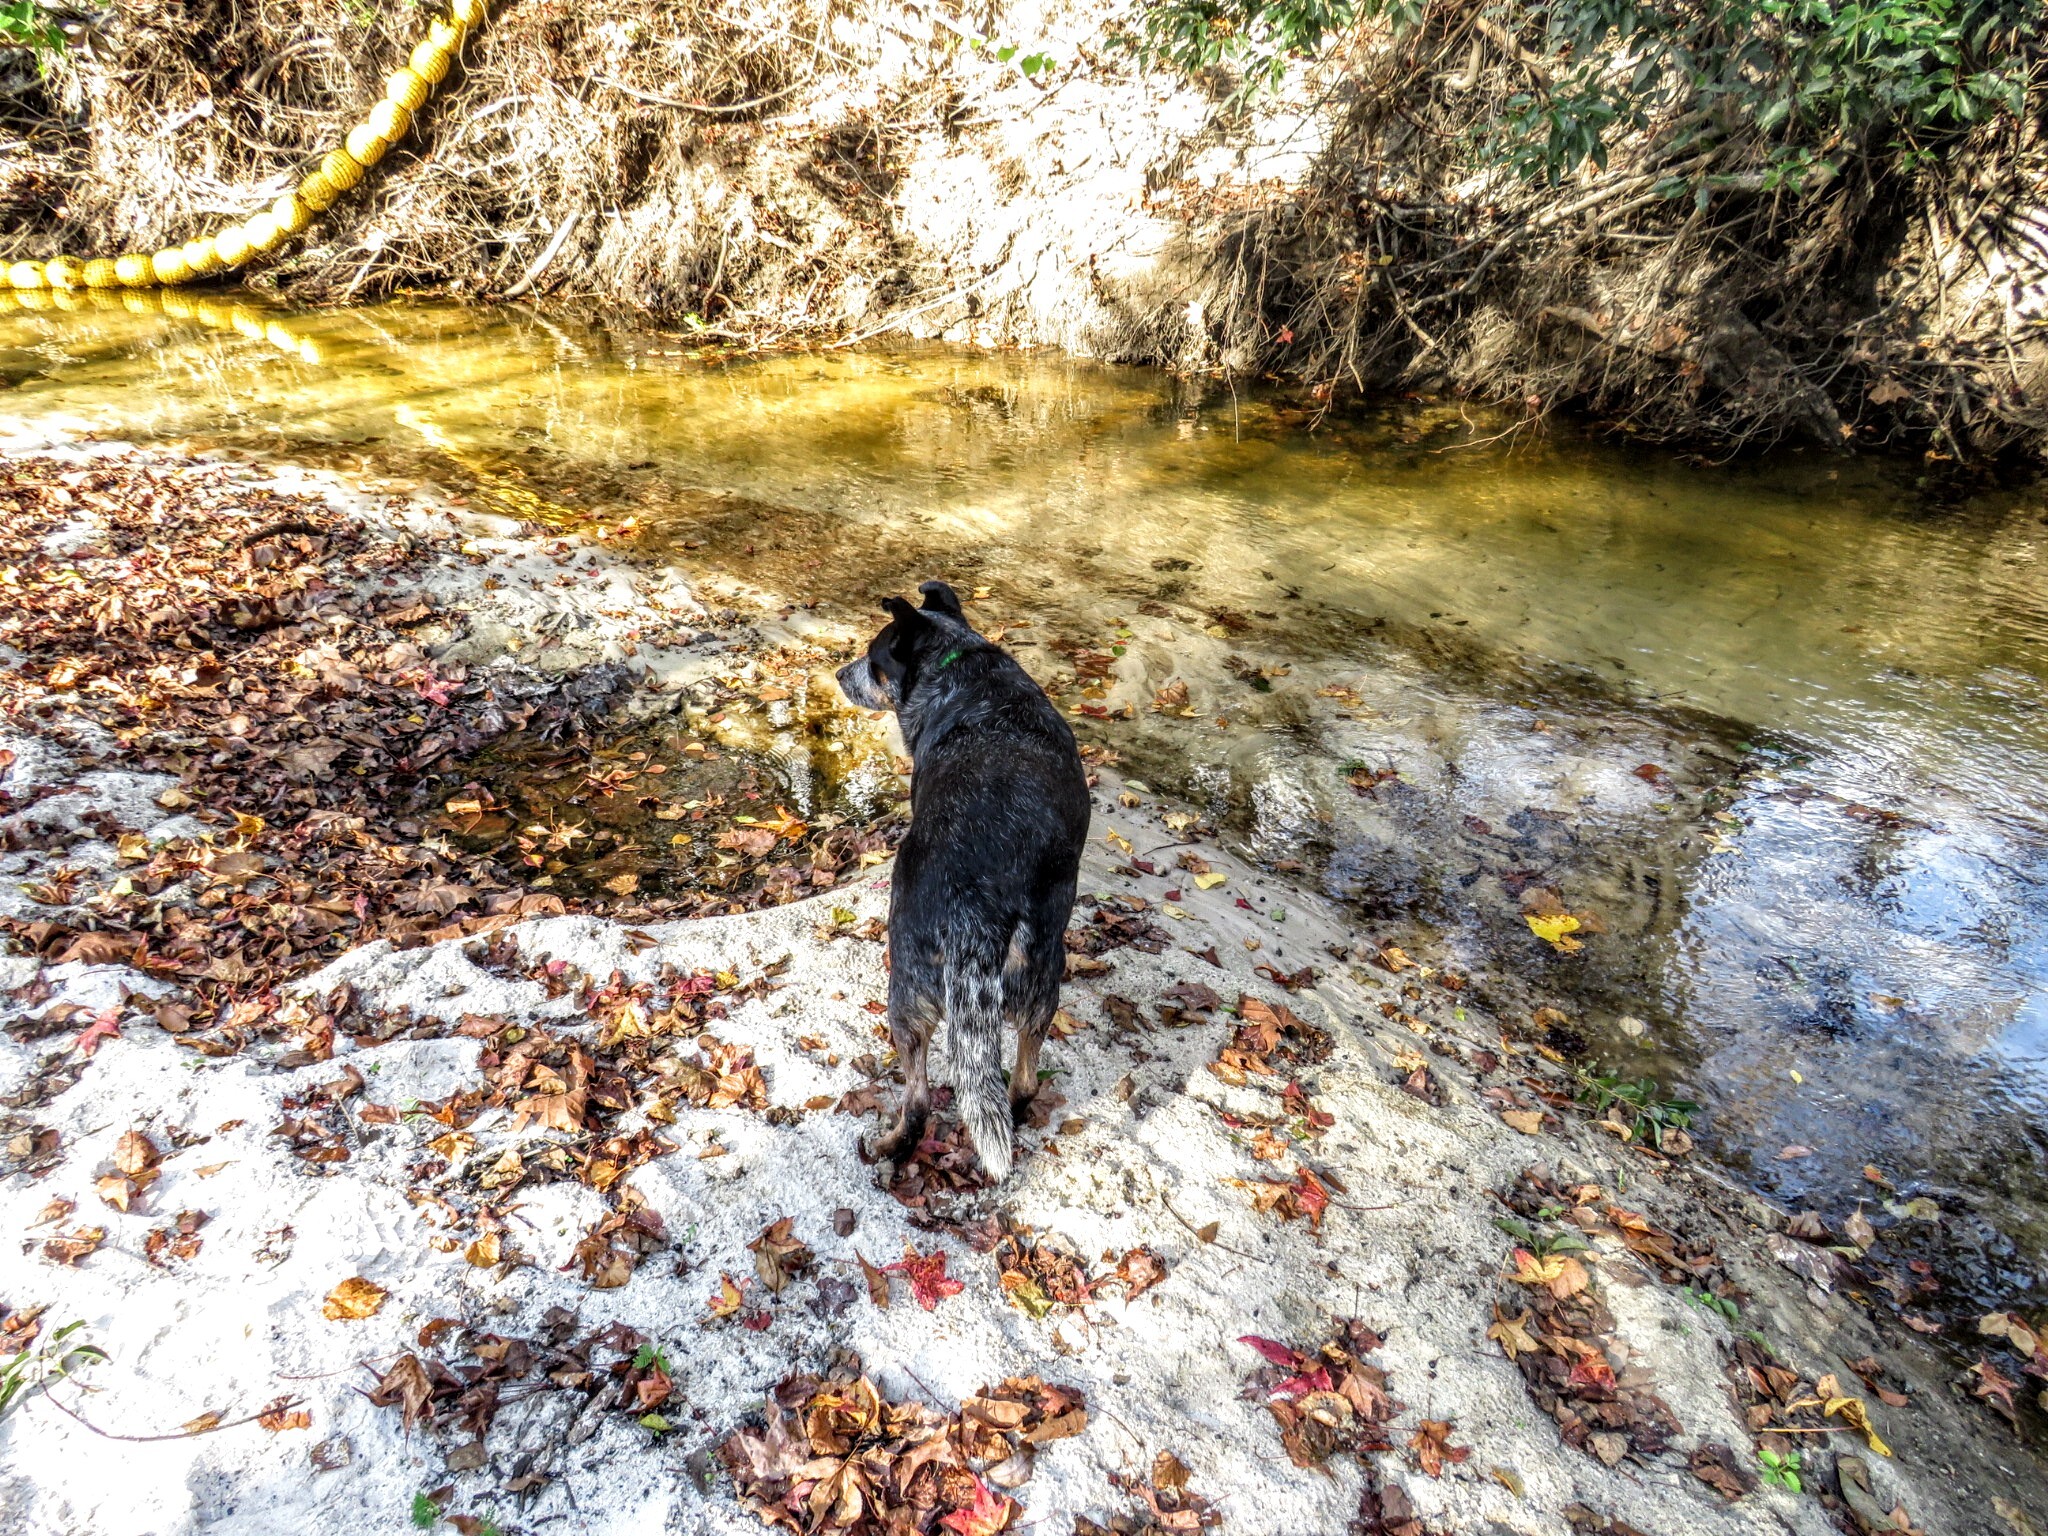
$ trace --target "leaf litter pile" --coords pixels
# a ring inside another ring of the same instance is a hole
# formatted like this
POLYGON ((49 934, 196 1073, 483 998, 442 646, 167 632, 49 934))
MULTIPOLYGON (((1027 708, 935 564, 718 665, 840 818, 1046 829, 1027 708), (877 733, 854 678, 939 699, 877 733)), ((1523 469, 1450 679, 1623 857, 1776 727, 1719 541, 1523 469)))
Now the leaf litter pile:
MULTIPOLYGON (((0 721, 66 742, 77 773, 112 767, 176 775, 158 803, 198 824, 189 835, 155 839, 97 806, 70 817, 66 789, 0 796, 14 822, 6 851, 39 850, 52 868, 30 893, 48 915, 0 920, 18 947, 46 959, 126 964, 177 987, 167 998, 129 1000, 207 1054, 231 1054, 279 1011, 277 985, 373 938, 417 945, 582 906, 634 919, 750 910, 812 892, 885 852, 890 831, 808 827, 735 789, 730 803, 679 803, 593 734, 628 688, 625 670, 606 664, 556 682, 507 666, 477 669, 439 664, 409 633, 461 623, 415 589, 433 540, 377 537, 321 499, 248 485, 223 468, 107 458, 84 467, 25 457, 0 465, 0 564, 9 585, 0 616, 0 721), (580 900, 551 890, 549 845, 575 843, 576 828, 502 822, 466 767, 488 743, 518 740, 649 816, 689 820, 716 859, 705 889, 629 902, 638 883, 613 877, 580 900), (106 876, 64 861, 65 849, 88 837, 115 844, 119 866, 106 876), (67 720, 90 720, 106 733, 82 749, 67 720)), ((44 1031, 92 1022, 66 1014, 44 1031)))
MULTIPOLYGON (((1295 1467, 1320 1470, 1337 1454, 1355 1457, 1363 1476, 1356 1529, 1368 1536, 1420 1536, 1423 1529, 1402 1487, 1382 1479, 1377 1457, 1396 1449, 1388 1427, 1405 1406, 1389 1395, 1387 1372, 1363 1358, 1382 1349, 1384 1336, 1356 1318, 1342 1321, 1334 1338, 1311 1350, 1300 1350, 1276 1340, 1250 1335, 1239 1339, 1265 1362, 1246 1383, 1244 1397, 1265 1404, 1279 1431, 1282 1447, 1295 1467)), ((1462 1462, 1472 1455, 1469 1447, 1452 1445, 1450 1421, 1424 1419, 1405 1442, 1409 1463, 1433 1479, 1442 1476, 1446 1465, 1462 1462)))
MULTIPOLYGON (((1502 1198, 1513 1214, 1494 1223, 1516 1241, 1505 1280, 1510 1299, 1497 1304, 1486 1334, 1520 1370, 1532 1401, 1558 1420, 1564 1440, 1611 1466, 1627 1458, 1647 1463, 1665 1452, 1681 1427, 1616 1332, 1589 1265, 1578 1257, 1591 1252, 1588 1236, 1617 1240, 1665 1284, 1683 1287, 1696 1304, 1734 1317, 1746 1296, 1727 1273, 1711 1245, 1683 1238, 1608 1199, 1597 1184, 1558 1185, 1542 1168, 1530 1168, 1502 1198)), ((1811 1381, 1786 1365, 1763 1338, 1751 1331, 1720 1344, 1731 1396, 1754 1440, 1755 1461, 1718 1442, 1697 1445, 1686 1462, 1693 1475, 1731 1504, 1756 1490, 1758 1461, 1767 1469, 1810 1467, 1835 1435, 1858 1435, 1875 1455, 1890 1457, 1863 1398, 1846 1390, 1833 1372, 1811 1381)), ((1881 1512, 1870 1496, 1867 1470, 1857 1456, 1835 1456, 1836 1489, 1822 1499, 1865 1531, 1912 1531, 1905 1508, 1881 1512)), ((1847 1362, 1870 1390, 1893 1407, 1911 1401, 1885 1386, 1877 1359, 1847 1362)))
POLYGON ((847 1356, 823 1377, 804 1373, 785 1379, 768 1396, 762 1428, 739 1428, 720 1445, 719 1456, 733 1477, 740 1502, 770 1527, 838 1536, 899 1536, 942 1529, 957 1536, 992 1536, 1008 1527, 1019 1506, 1008 1494, 1030 1480, 1037 1447, 1081 1433, 1088 1423, 1087 1409, 1080 1392, 1030 1376, 1009 1378, 963 1401, 957 1413, 944 1414, 923 1403, 890 1401, 861 1372, 859 1358, 847 1356))
MULTIPOLYGON (((659 1131, 690 1109, 739 1109, 791 1124, 806 1111, 769 1103, 765 1079, 747 1047, 723 1040, 713 1030, 734 1002, 769 991, 773 970, 743 985, 736 974, 701 971, 630 983, 617 973, 601 981, 556 958, 524 955, 511 935, 500 933, 473 942, 469 958, 489 972, 536 981, 553 997, 572 996, 591 1028, 583 1039, 487 1016, 465 1016, 450 1027, 434 1022, 413 1027, 480 1040, 484 1086, 416 1109, 449 1128, 428 1145, 437 1156, 409 1170, 422 1182, 411 1198, 434 1214, 446 1232, 477 1232, 467 1257, 480 1268, 522 1261, 505 1236, 514 1195, 522 1187, 572 1178, 605 1196, 611 1208, 575 1246, 573 1261, 593 1289, 622 1287, 645 1256, 668 1246, 661 1221, 624 1180, 633 1170, 678 1148, 659 1131), (509 1110, 513 1143, 498 1149, 485 1149, 465 1128, 485 1109, 509 1110)), ((360 1117, 373 1123, 392 1114, 383 1106, 365 1106, 360 1117)))
MULTIPOLYGON (((566 1308, 552 1307, 543 1316, 539 1333, 531 1338, 497 1335, 446 1317, 431 1320, 419 1329, 415 1346, 379 1372, 366 1395, 372 1405, 398 1410, 408 1431, 424 1426, 461 1437, 469 1450, 458 1447, 448 1460, 452 1470, 480 1470, 488 1458, 487 1438, 504 1408, 538 1398, 562 1396, 569 1406, 558 1436, 586 1410, 627 1415, 655 1430, 666 1430, 666 1421, 648 1422, 670 1401, 673 1388, 667 1355, 621 1322, 578 1336, 578 1318, 566 1308)), ((517 1495, 546 1481, 546 1473, 529 1471, 506 1486, 517 1495)))

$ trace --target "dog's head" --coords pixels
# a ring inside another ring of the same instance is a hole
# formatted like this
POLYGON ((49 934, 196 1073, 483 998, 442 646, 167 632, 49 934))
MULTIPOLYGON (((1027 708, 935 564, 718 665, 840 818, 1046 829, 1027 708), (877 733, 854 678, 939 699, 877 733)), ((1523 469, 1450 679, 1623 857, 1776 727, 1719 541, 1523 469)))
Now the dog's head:
POLYGON ((864 656, 837 670, 836 677, 849 702, 860 708, 900 712, 921 681, 945 666, 955 652, 983 643, 967 621, 955 589, 936 579, 919 586, 924 605, 917 608, 898 596, 885 599, 881 606, 891 619, 872 640, 864 656))

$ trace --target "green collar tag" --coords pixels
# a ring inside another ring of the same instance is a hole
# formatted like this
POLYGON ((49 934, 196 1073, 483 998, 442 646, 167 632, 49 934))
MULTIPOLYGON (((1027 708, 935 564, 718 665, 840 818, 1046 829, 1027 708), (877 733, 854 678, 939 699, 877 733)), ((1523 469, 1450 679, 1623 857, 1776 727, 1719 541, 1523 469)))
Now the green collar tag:
POLYGON ((935 665, 934 670, 942 670, 959 658, 964 652, 964 648, 956 647, 945 654, 935 665))

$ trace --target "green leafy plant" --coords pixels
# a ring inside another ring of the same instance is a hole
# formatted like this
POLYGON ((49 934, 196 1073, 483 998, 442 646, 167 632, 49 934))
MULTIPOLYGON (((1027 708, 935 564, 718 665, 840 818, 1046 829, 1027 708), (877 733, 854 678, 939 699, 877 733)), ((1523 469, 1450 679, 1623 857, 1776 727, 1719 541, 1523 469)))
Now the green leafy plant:
POLYGON ((80 1319, 54 1331, 42 1343, 21 1350, 0 1365, 0 1414, 27 1397, 89 1365, 105 1361, 109 1357, 98 1346, 75 1338, 87 1324, 80 1319))
POLYGON ((1760 1448, 1757 1453, 1762 1470, 1761 1475, 1766 1483, 1798 1494, 1804 1491, 1801 1475, 1802 1461, 1801 1453, 1794 1449, 1782 1453, 1760 1448))
POLYGON ((440 1515, 439 1507, 426 1492, 418 1492, 413 1497, 410 1514, 411 1523, 416 1529, 430 1529, 438 1522, 440 1515))
POLYGON ((1740 1306, 1730 1298, 1718 1295, 1699 1287, 1688 1286, 1682 1289, 1681 1294, 1689 1303, 1704 1310, 1713 1312, 1732 1322, 1740 1317, 1740 1306))
MULTIPOLYGON (((1495 1217, 1492 1224, 1540 1257, 1589 1251, 1590 1245, 1580 1234, 1568 1228, 1552 1231, 1536 1227, 1516 1217, 1495 1217)), ((1549 1214, 1552 1208, 1546 1207, 1543 1214, 1549 1214)))
POLYGON ((49 58, 61 52, 67 43, 64 32, 50 20, 47 11, 35 0, 0 0, 0 49, 26 50, 36 55, 39 72, 46 68, 49 58))
MULTIPOLYGON (((1292 60, 1311 58, 1362 23, 1385 25, 1396 37, 1467 26, 1513 60, 1528 83, 1482 131, 1488 157, 1531 178, 1556 182, 1586 161, 1604 169, 1614 140, 1658 122, 1687 124, 1674 151, 1746 135, 1768 146, 1763 185, 1794 190, 1830 181, 1854 155, 1896 146, 1927 154, 1941 137, 1994 117, 2021 114, 2030 61, 2044 40, 2044 9, 2034 0, 1498 0, 1472 7, 1421 0, 1155 0, 1144 8, 1139 49, 1148 58, 1192 73, 1231 64, 1241 72, 1240 96, 1274 87, 1292 60)), ((1704 200, 1716 187, 1711 175, 1694 184, 1674 173, 1665 189, 1672 196, 1691 188, 1704 200)))
POLYGON ((1647 1077, 1631 1081, 1617 1076, 1588 1073, 1582 1069, 1579 1073, 1578 1100, 1589 1105, 1595 1113, 1617 1119, 1629 1127, 1635 1138, 1661 1148, 1668 1132, 1687 1130, 1699 1108, 1696 1102, 1665 1094, 1655 1080, 1647 1077), (1625 1113, 1615 1114, 1617 1107, 1625 1113))

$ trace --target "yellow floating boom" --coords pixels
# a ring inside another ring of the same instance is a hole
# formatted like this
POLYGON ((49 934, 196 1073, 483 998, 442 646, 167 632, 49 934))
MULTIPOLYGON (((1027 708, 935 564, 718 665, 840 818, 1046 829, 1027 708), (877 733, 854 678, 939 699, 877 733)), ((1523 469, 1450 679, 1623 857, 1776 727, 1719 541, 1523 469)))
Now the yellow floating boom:
POLYGON ((296 188, 280 197, 269 209, 215 233, 147 254, 133 253, 83 260, 66 257, 12 263, 5 270, 6 285, 16 291, 171 287, 238 268, 256 256, 272 252, 307 229, 321 213, 362 182, 365 175, 410 128, 413 117, 448 74, 466 37, 485 19, 487 0, 451 0, 449 18, 432 21, 426 37, 413 49, 407 64, 388 76, 383 97, 296 188))

